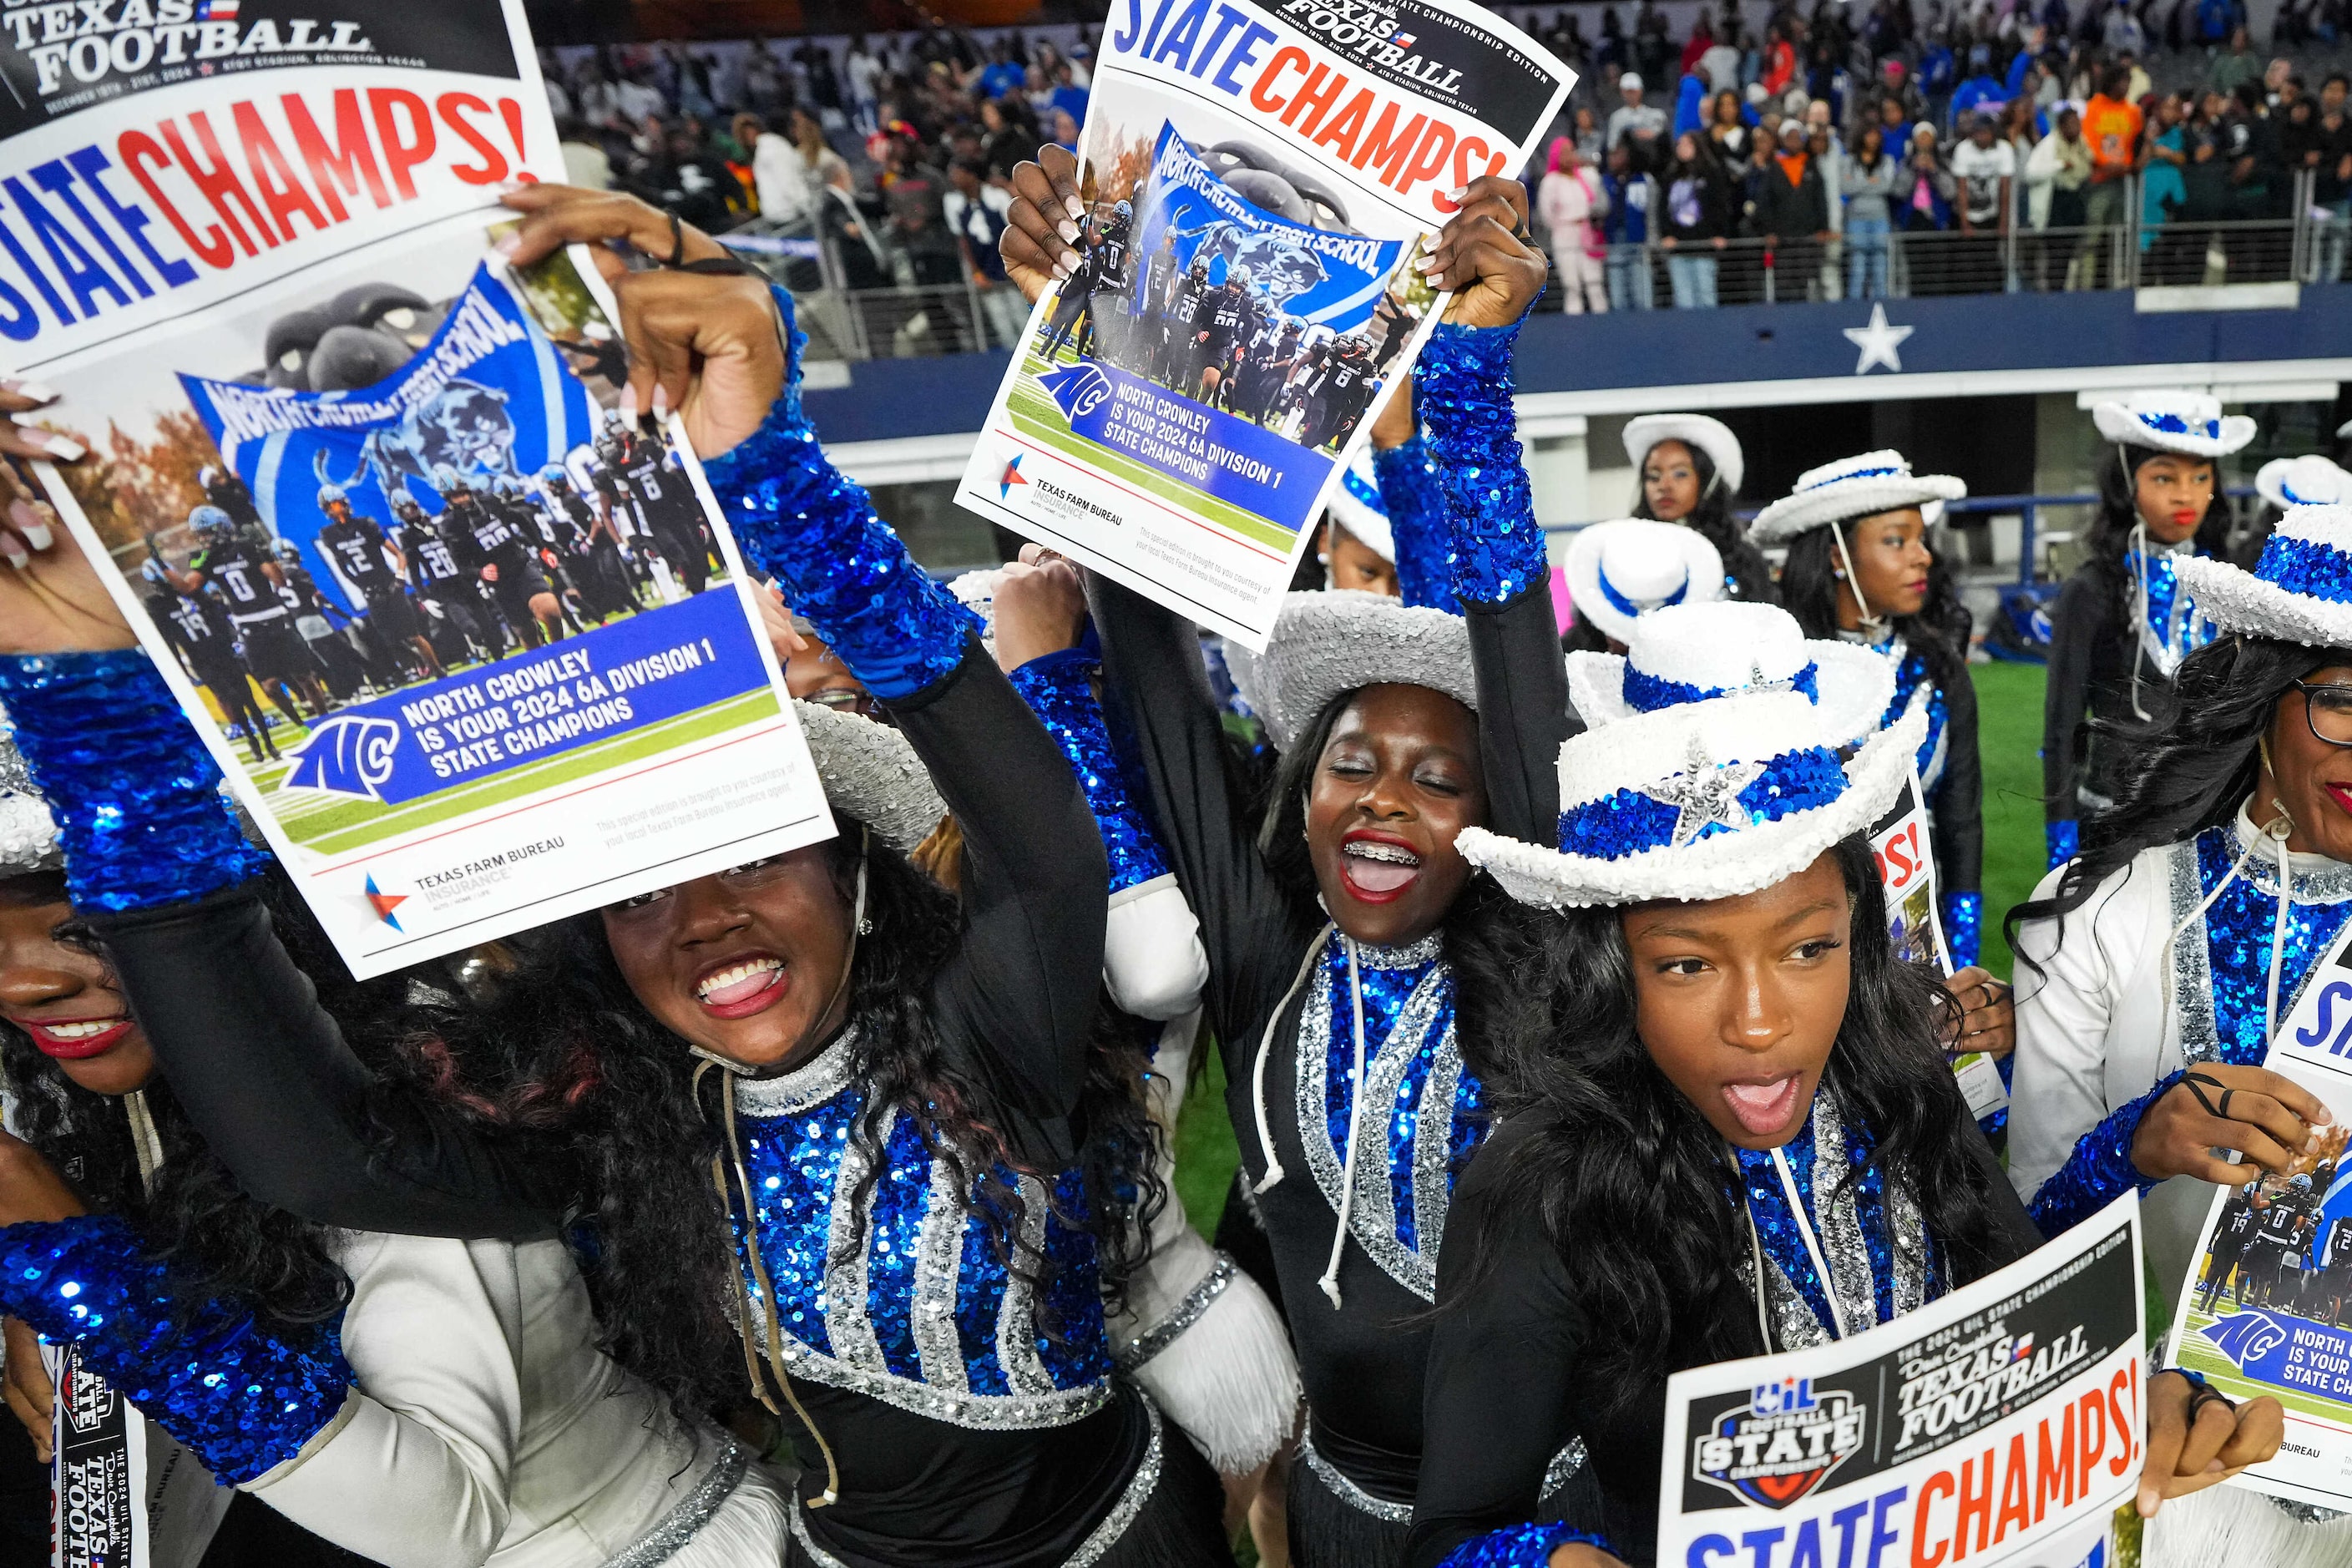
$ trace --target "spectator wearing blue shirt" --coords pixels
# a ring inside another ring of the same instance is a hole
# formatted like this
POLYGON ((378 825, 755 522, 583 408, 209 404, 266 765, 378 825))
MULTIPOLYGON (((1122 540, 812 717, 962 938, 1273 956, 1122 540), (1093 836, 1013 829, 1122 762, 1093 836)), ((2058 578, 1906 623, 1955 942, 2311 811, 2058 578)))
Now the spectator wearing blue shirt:
POLYGON ((1602 185, 1609 205, 1602 229, 1608 244, 1605 269, 1612 310, 1654 309, 1654 286, 1646 247, 1652 237, 1652 215, 1656 208, 1657 183, 1648 173, 1635 169, 1627 145, 1622 141, 1609 149, 1602 185))
POLYGON ((1050 108, 1067 113, 1075 123, 1084 126, 1089 97, 1088 92, 1073 85, 1071 66, 1066 61, 1055 68, 1055 84, 1050 94, 1050 108))
POLYGON ((977 84, 982 98, 996 99, 1021 91, 1025 85, 1026 74, 1024 67, 1013 58, 1009 43, 1000 41, 996 47, 993 60, 980 72, 977 84))
POLYGON ((2005 105, 2009 93, 2001 82, 1988 73, 1974 75, 1962 81, 1953 96, 1950 108, 1956 125, 1963 116, 1979 112, 1988 117, 1996 117, 2005 105))

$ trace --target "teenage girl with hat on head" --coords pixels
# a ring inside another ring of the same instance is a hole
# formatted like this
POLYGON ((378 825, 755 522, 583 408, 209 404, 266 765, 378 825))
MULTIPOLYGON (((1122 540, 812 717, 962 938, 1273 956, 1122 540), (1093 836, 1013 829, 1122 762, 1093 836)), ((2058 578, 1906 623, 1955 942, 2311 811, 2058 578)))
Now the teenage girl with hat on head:
MULTIPOLYGON (((1348 1568, 1392 1559, 1407 1528, 1421 1452, 1423 1328, 1454 1177, 1486 1129, 1487 1072, 1462 1049, 1461 1006, 1498 982, 1483 963, 1502 900, 1475 888, 1453 843, 1465 825, 1502 821, 1531 833, 1552 816, 1549 766, 1568 715, 1543 545, 1520 464, 1511 403, 1510 352, 1518 321, 1543 284, 1544 259, 1523 241, 1525 191, 1511 180, 1475 181, 1433 250, 1431 277, 1454 301, 1417 365, 1415 392, 1453 531, 1451 584, 1467 616, 1351 593, 1291 595, 1264 655, 1242 663, 1247 691, 1283 761, 1264 820, 1228 788, 1223 741, 1191 626, 1099 578, 1093 589, 1114 731, 1132 733, 1165 847, 1201 923, 1211 963, 1205 1018, 1222 1050, 1243 1172, 1269 1241, 1307 1394, 1307 1418, 1287 1493, 1292 1562, 1305 1568, 1348 1568), (1492 705, 1474 711, 1478 668, 1495 668, 1492 705)), ((1066 198, 1069 163, 1050 156, 1005 245, 1014 266, 1059 247, 1040 212, 1066 198)))
POLYGON ((1561 639, 1567 650, 1622 652, 1637 618, 1671 605, 1720 600, 1727 587, 1720 557, 1705 537, 1694 530, 1644 519, 1619 519, 1585 525, 1570 538, 1562 571, 1578 619, 1561 639))
MULTIPOLYGON (((2021 984, 2011 1177, 2044 1230, 2053 1235, 2126 1189, 2142 1193, 2147 1268, 2170 1311, 2215 1193, 2290 1167, 2331 1134, 2326 1107, 2263 1065, 2273 1036, 2352 918, 2352 509, 2334 504, 2290 509, 2251 572, 2209 557, 2180 560, 2178 584, 2220 636, 2181 660, 2159 724, 2112 742, 2117 797, 2084 821, 2079 852, 2009 917, 2021 984)), ((2150 1564, 2340 1560, 2352 1546, 2352 1521, 2310 1528, 2247 1493, 2206 1501, 2150 1543, 2150 1564)))
MULTIPOLYGON (((1866 832, 1903 788, 1926 729, 1923 693, 1882 728, 1894 681, 1885 660, 1844 642, 1806 641, 1791 617, 1771 607, 1723 603, 1664 608, 1638 623, 1627 656, 1570 655, 1570 688, 1591 727, 1559 749, 1558 831, 1533 841, 1466 832, 1462 852, 1535 909, 1508 994, 1483 1000, 1478 1026, 1505 1068, 1496 1094, 1503 1121, 1462 1182, 1440 1277, 1427 1394, 1427 1452, 1405 1563, 1411 1568, 1584 1568, 1654 1558, 1666 1376, 1686 1367, 1840 1339, 1905 1314, 2028 1253, 2040 1240, 1970 1118, 1938 1046, 1951 1004, 1926 974, 1895 959, 1866 832), (1601 1495, 1597 1519, 1567 1518, 1549 1489, 1553 1457, 1580 1443, 1601 1495)), ((2274 1399, 2229 1404, 2173 1373, 2150 1379, 2151 1454, 2140 1510, 2200 1486, 2277 1451, 2284 1420, 2274 1399)))
POLYGON ((2115 451, 2099 465, 2100 505, 2091 531, 2088 559, 2070 576, 2053 609, 2042 747, 2049 863, 2062 865, 2074 852, 2082 815, 2116 800, 2124 782, 2113 763, 2119 731, 2157 720, 2179 662, 2213 635, 2176 574, 2179 562, 2227 550, 2230 515, 2220 463, 2249 444, 2256 428, 2252 417, 2223 415, 2219 402, 2202 393, 2140 392, 2095 406, 2094 424, 2115 451))
POLYGON ((1755 543, 1748 538, 1733 510, 1744 476, 1744 452, 1735 434, 1719 420, 1699 414, 1642 415, 1629 421, 1622 435, 1627 456, 1636 469, 1638 487, 1633 510, 1634 517, 1675 523, 1696 530, 1716 550, 1727 574, 1727 597, 1772 603, 1776 597, 1769 567, 1755 543))

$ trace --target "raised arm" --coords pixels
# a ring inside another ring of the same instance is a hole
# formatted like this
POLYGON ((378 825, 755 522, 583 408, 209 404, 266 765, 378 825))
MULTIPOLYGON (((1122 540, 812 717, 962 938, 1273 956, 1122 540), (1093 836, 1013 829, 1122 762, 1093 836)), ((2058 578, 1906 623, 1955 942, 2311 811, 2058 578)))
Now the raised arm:
MULTIPOLYGON (((832 467, 788 383, 753 434, 705 468, 746 558, 780 583, 793 606, 889 711, 925 763, 964 837, 963 941, 936 982, 931 1004, 943 1037, 974 1049, 976 1066, 998 1075, 1016 1103, 1040 1117, 1066 1114, 1082 1087, 1103 951, 1108 868, 1102 841, 1069 764, 982 647, 976 617, 921 570, 860 488, 832 467)), ((776 308, 798 353, 789 297, 776 289, 776 308)))
POLYGON ((1381 429, 1375 425, 1372 463, 1382 505, 1387 509, 1396 555, 1395 563, 1402 600, 1409 605, 1434 607, 1459 614, 1463 608, 1454 595, 1447 557, 1450 545, 1444 494, 1431 444, 1412 422, 1412 388, 1409 384, 1394 394, 1411 434, 1394 446, 1380 447, 1381 429))
POLYGON ((321 1223, 356 1229, 519 1239, 551 1234, 561 1225, 565 1173, 553 1163, 531 1161, 430 1100, 383 1095, 276 936, 257 889, 268 857, 247 843, 220 795, 218 773, 143 652, 126 650, 0 658, 0 699, 16 722, 18 743, 59 825, 73 905, 103 939, 122 988, 179 1100, 250 1196, 321 1223))

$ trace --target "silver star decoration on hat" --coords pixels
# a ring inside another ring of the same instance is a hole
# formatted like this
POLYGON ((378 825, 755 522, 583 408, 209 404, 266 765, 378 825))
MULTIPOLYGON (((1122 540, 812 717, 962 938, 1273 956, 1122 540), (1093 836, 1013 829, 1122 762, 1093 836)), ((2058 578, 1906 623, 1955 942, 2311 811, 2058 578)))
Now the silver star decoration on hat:
POLYGON ((1678 809, 1670 846, 1678 848, 1694 842, 1713 825, 1739 829, 1752 825, 1748 813, 1738 802, 1739 794, 1766 770, 1763 763, 1717 763, 1709 754, 1703 740, 1696 735, 1691 739, 1685 770, 1643 790, 1644 796, 1678 809))
POLYGON ((1779 679, 1769 679, 1762 670, 1759 661, 1751 660, 1750 679, 1745 694, 1766 694, 1793 692, 1795 689, 1794 676, 1779 679))

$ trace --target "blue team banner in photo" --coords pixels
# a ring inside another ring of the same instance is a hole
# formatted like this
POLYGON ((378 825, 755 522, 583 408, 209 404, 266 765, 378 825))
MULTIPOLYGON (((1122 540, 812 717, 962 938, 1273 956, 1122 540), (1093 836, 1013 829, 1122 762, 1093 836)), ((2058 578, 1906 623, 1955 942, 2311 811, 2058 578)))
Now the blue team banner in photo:
POLYGON ((1303 529, 1332 461, 1251 422, 1193 401, 1106 363, 1087 360, 1038 376, 1076 434, 1291 530, 1303 529))
POLYGON ((769 685, 737 594, 723 586, 473 670, 342 708, 317 722, 278 788, 315 791, 393 805, 648 727, 769 685))
MULTIPOLYGON (((325 521, 317 496, 326 483, 342 487, 356 514, 390 527, 392 500, 406 495, 433 515, 444 510, 435 469, 452 468, 477 488, 501 480, 524 481, 594 435, 595 409, 587 391, 513 292, 484 265, 452 300, 430 340, 398 372, 369 387, 317 394, 184 374, 181 383, 225 458, 251 491, 266 524, 315 559, 310 542, 325 521)), ((332 573, 314 573, 322 589, 343 598, 332 573)))
MULTIPOLYGON (((1247 268, 1252 289, 1280 313, 1342 333, 1369 321, 1407 247, 1406 243, 1301 226, 1253 205, 1231 186, 1165 122, 1155 145, 1151 174, 1140 192, 1136 257, 1149 259, 1171 235, 1180 268, 1201 258, 1208 262, 1208 282, 1221 286, 1234 267, 1247 268)), ((1139 310, 1146 267, 1136 269, 1139 310)))

